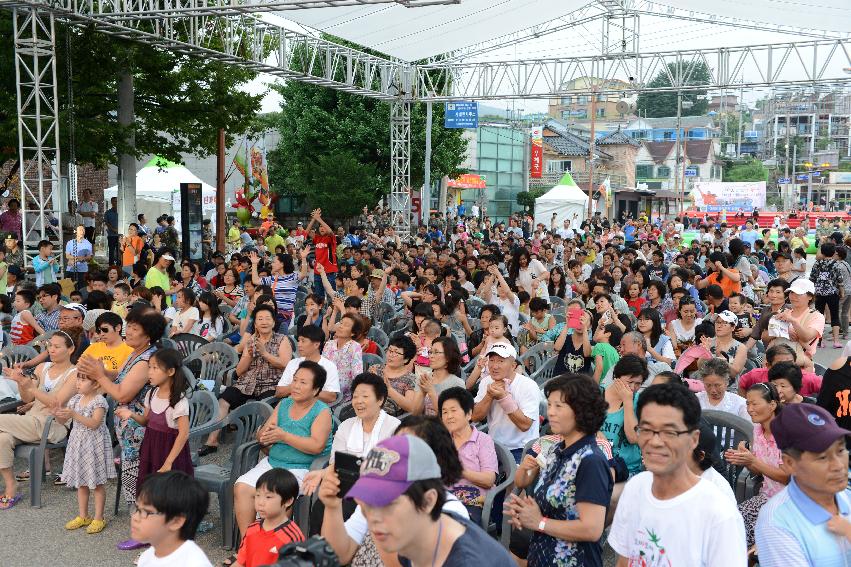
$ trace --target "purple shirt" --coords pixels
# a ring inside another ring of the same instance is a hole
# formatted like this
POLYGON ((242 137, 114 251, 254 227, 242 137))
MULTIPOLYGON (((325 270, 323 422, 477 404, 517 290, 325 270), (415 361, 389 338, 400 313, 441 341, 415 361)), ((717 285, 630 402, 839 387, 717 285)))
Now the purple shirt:
MULTIPOLYGON (((484 433, 473 427, 473 431, 470 437, 458 450, 459 457, 463 468, 475 472, 498 472, 498 460, 495 449, 493 440, 488 434, 484 433)), ((475 486, 465 479, 461 479, 455 486, 475 486)), ((488 491, 477 486, 482 496, 488 491)))
POLYGON ((21 239, 22 224, 22 220, 20 211, 14 214, 7 210, 0 215, 0 229, 4 232, 10 232, 16 234, 18 239, 21 239))

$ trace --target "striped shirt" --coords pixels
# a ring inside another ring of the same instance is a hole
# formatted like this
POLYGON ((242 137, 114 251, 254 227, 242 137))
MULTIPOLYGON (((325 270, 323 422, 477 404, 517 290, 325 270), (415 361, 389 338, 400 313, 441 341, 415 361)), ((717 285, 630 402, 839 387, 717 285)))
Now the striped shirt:
POLYGON ((36 316, 36 320, 45 332, 59 329, 59 318, 61 309, 58 305, 52 312, 43 312, 36 316))
POLYGON ((295 272, 290 274, 286 274, 282 276, 269 276, 261 278, 261 284, 269 286, 272 289, 276 305, 279 312, 293 314, 296 292, 298 288, 298 276, 295 272))
MULTIPOLYGON (((755 530, 756 542, 759 553, 759 563, 761 567, 812 566, 823 567, 838 567, 851 564, 851 544, 845 537, 828 532, 826 525, 832 516, 830 512, 814 501, 801 490, 793 477, 789 484, 765 504, 760 511, 755 530)), ((847 520, 851 514, 851 488, 835 495, 836 503, 841 516, 847 520)))

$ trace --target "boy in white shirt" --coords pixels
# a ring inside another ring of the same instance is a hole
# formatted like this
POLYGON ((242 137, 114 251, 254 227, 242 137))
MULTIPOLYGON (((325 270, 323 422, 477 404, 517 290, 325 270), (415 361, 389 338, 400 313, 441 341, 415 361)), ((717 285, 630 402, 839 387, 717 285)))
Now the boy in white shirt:
POLYGON ((169 471, 148 476, 140 488, 131 518, 131 538, 151 545, 142 553, 137 563, 138 567, 213 567, 204 553, 193 540, 199 524, 208 510, 209 498, 207 490, 197 481, 180 471, 169 471))

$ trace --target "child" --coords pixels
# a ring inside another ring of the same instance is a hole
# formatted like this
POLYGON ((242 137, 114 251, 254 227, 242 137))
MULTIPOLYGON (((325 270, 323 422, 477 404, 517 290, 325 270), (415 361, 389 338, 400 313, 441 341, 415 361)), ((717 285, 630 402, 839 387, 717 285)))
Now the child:
POLYGON ((152 546, 141 554, 137 563, 138 567, 212 567, 210 561, 193 540, 199 525, 209 507, 209 493, 199 482, 179 471, 171 471, 151 475, 140 485, 138 497, 131 516, 131 535, 136 540, 152 546))
POLYGON ((107 480, 116 477, 110 434, 105 422, 108 404, 105 398, 98 394, 98 383, 79 373, 76 378, 77 394, 71 398, 66 407, 54 410, 55 417, 63 424, 73 419, 74 425, 69 434, 61 480, 71 488, 77 488, 77 495, 79 515, 65 525, 66 530, 74 530, 87 525, 86 534, 95 534, 101 532, 105 527, 104 513, 106 493, 105 486, 107 480), (94 489, 94 518, 88 515, 89 493, 94 489))
POLYGON ((739 293, 733 293, 728 299, 728 304, 730 311, 736 315, 738 320, 734 332, 734 337, 743 342, 749 338, 755 325, 755 322, 751 314, 746 311, 748 300, 745 296, 739 293))
POLYGON ((180 470, 192 476, 193 470, 187 442, 189 430, 189 403, 184 394, 189 388, 181 364, 183 357, 176 349, 165 348, 156 352, 150 357, 148 374, 151 387, 145 398, 145 409, 143 415, 135 414, 127 407, 121 407, 115 410, 115 414, 122 420, 132 419, 141 425, 146 427, 140 450, 140 460, 137 486, 141 486, 146 476, 158 472, 165 472, 171 470, 180 470))
POLYGON ((594 361, 594 380, 599 384, 618 361, 620 357, 614 345, 619 345, 622 336, 622 332, 618 326, 614 324, 605 324, 602 318, 593 337, 595 343, 592 349, 591 355, 594 361))
POLYGON ((176 293, 174 303, 176 311, 173 317, 170 337, 182 333, 190 333, 195 325, 200 319, 198 308, 194 306, 196 298, 195 294, 191 289, 183 288, 176 293))
POLYGON ((291 518, 293 505, 299 493, 298 481, 292 473, 285 469, 274 468, 261 475, 257 482, 254 504, 259 520, 248 526, 239 549, 234 567, 253 567, 276 564, 280 550, 289 543, 304 541, 306 537, 291 518))
POLYGON ((415 359, 414 372, 418 379, 423 375, 431 376, 430 359, 430 351, 433 341, 442 334, 442 327, 436 319, 428 318, 422 324, 419 332, 414 340, 418 349, 418 353, 415 359))
POLYGON ((208 341, 212 341, 221 335, 224 329, 224 318, 219 309, 218 300, 212 292, 203 292, 200 296, 198 302, 198 308, 200 316, 200 320, 196 323, 192 330, 193 334, 200 336, 208 341))
POLYGON ((130 305, 131 287, 122 281, 121 283, 116 284, 113 290, 113 297, 114 299, 111 311, 119 315, 122 319, 126 318, 129 305, 130 305))
MULTIPOLYGON (((487 352, 494 343, 513 343, 509 333, 509 323, 507 317, 503 315, 493 315, 492 313, 488 324, 487 331, 481 344, 482 346, 480 353, 487 352)), ((466 379, 466 386, 468 390, 472 389, 480 379, 488 375, 486 368, 487 356, 478 356, 477 363, 472 371, 466 379)), ((486 313, 484 308, 481 313, 486 313)))
MULTIPOLYGON (((40 287, 45 284, 56 282, 59 271, 59 266, 56 261, 56 257, 52 257, 53 247, 52 243, 46 240, 41 240, 38 245, 39 254, 33 258, 32 265, 36 278, 36 286, 40 287)), ((1 277, 5 278, 5 275, 1 277)))
POLYGON ((714 358, 710 350, 713 338, 715 338, 715 329, 713 324, 708 321, 704 321, 695 326, 694 335, 694 344, 683 351, 676 363, 675 372, 686 378, 686 381, 692 391, 703 391, 702 384, 699 380, 693 380, 687 379, 688 373, 696 370, 701 360, 714 358))
POLYGON ((626 302, 632 313, 636 318, 648 300, 640 295, 642 295, 641 284, 633 282, 628 286, 627 293, 627 300, 626 302))
POLYGON ((11 340, 14 345, 24 345, 28 344, 38 335, 43 334, 43 330, 29 310, 35 301, 35 295, 33 291, 29 289, 21 289, 16 292, 13 305, 17 313, 12 319, 11 330, 11 340))
POLYGON ((541 335, 555 326, 555 319, 549 312, 549 305, 546 299, 536 297, 530 300, 529 307, 531 314, 530 321, 521 327, 528 332, 524 335, 526 338, 521 345, 521 351, 525 352, 526 348, 533 346, 538 343, 541 335))
POLYGON ((83 301, 82 294, 77 290, 73 290, 69 295, 69 298, 70 302, 75 303, 81 303, 82 305, 83 301))
POLYGON ((518 299, 520 304, 519 308, 519 312, 525 315, 530 316, 530 305, 531 297, 529 293, 521 289, 517 294, 518 299))

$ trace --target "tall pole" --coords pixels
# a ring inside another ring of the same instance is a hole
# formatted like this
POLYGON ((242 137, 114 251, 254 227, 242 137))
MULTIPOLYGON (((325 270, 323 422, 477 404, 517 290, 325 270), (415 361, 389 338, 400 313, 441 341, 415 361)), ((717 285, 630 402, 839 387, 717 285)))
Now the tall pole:
POLYGON ((593 199, 594 179, 593 175, 594 171, 594 163, 593 163, 595 148, 595 130, 596 108, 596 88, 592 88, 590 136, 589 150, 588 167, 589 184, 588 187, 588 216, 589 222, 593 215, 593 199))
POLYGON ((216 231, 215 238, 217 251, 225 253, 225 130, 221 127, 218 131, 217 164, 217 180, 216 203, 216 231))
MULTIPOLYGON (((788 103, 787 105, 785 136, 785 155, 784 178, 789 179, 789 158, 789 118, 788 103)), ((791 209, 790 194, 791 187, 788 181, 785 185, 783 204, 785 210, 791 209)))
POLYGON ((738 128, 737 151, 737 157, 741 159, 741 147, 742 131, 743 109, 742 100, 743 92, 740 88, 739 102, 738 100, 739 113, 738 128))
POLYGON ((428 224, 431 196, 431 170, 432 138, 432 125, 433 115, 432 102, 428 101, 426 104, 427 113, 426 118, 426 134, 425 145, 424 168, 424 181, 423 190, 421 196, 421 217, 424 224, 428 224))
MULTIPOLYGON (((797 163, 797 143, 793 148, 792 171, 793 179, 796 175, 797 163)), ((799 199, 797 192, 795 192, 794 197, 794 201, 797 206, 799 199)), ((794 181, 797 182, 797 178, 795 178, 794 181)), ((794 184, 797 185, 797 183, 794 184)), ((793 190, 794 193, 794 187, 793 190)))
POLYGON ((679 200, 679 213, 681 217, 684 210, 684 199, 680 191, 681 189, 679 181, 679 169, 681 152, 680 143, 681 105, 682 107, 682 95, 681 91, 677 91, 677 111, 676 134, 676 148, 675 161, 674 182, 675 184, 674 191, 679 200))

